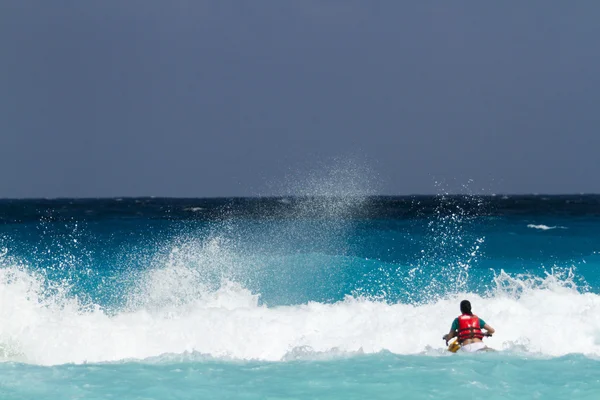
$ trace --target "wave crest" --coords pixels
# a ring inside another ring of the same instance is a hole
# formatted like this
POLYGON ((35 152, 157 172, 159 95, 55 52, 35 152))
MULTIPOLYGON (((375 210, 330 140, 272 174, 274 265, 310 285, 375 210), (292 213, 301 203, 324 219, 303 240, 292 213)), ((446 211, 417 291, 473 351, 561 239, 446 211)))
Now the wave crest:
POLYGON ((401 354, 433 353, 440 354, 444 348, 441 338, 458 312, 459 301, 466 297, 472 301, 475 311, 498 331, 487 343, 497 349, 519 349, 554 356, 572 353, 600 355, 600 296, 590 293, 581 293, 568 275, 550 274, 543 278, 511 276, 503 272, 496 278, 497 289, 488 298, 469 293, 463 293, 426 304, 392 304, 347 296, 343 301, 332 303, 310 302, 302 305, 270 307, 258 304, 259 295, 234 282, 224 281, 216 290, 209 290, 192 302, 167 304, 108 314, 99 306, 87 305, 76 298, 65 296, 66 290, 57 290, 50 296, 44 289, 48 284, 43 276, 19 267, 0 268, 0 295, 3 305, 0 311, 0 355, 3 359, 46 365, 69 363, 102 362, 159 357, 164 354, 197 354, 226 359, 284 361, 298 358, 325 357, 385 351, 401 354))

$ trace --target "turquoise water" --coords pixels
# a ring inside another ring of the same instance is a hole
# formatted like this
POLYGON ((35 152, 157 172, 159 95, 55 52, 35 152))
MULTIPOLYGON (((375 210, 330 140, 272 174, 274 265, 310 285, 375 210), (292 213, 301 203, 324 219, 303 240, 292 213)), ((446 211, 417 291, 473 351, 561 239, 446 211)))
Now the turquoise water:
POLYGON ((453 398, 482 395, 488 398, 598 398, 600 369, 600 196, 448 197, 314 197, 251 199, 0 200, 0 399, 74 398, 163 399, 232 398, 453 398), (449 354, 440 337, 447 332, 463 298, 471 300, 475 312, 498 331, 485 342, 498 352, 482 354, 449 354))
POLYGON ((21 365, 7 363, 0 365, 1 398, 88 399, 116 398, 137 399, 226 398, 245 399, 316 398, 325 399, 403 398, 418 399, 438 398, 455 399, 484 397, 491 399, 534 399, 559 398, 596 399, 600 388, 597 360, 575 355, 551 359, 531 356, 498 354, 441 356, 433 355, 405 356, 384 353, 376 355, 357 355, 350 357, 333 357, 327 360, 291 361, 271 363, 203 360, 182 356, 147 362, 129 362, 88 365, 64 365, 48 367, 21 365))

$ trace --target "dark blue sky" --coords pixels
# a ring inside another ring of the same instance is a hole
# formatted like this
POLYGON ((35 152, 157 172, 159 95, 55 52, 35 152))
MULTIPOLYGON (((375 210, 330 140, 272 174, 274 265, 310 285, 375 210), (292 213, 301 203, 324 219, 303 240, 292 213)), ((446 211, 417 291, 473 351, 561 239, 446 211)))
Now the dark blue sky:
POLYGON ((193 196, 265 195, 290 185, 289 179, 345 159, 375 171, 378 194, 436 193, 436 180, 453 190, 472 179, 469 191, 505 193, 565 193, 600 192, 600 22, 600 3, 593 1, 562 2, 542 1, 517 2, 323 1, 32 1, 10 0, 0 2, 0 197, 193 196))

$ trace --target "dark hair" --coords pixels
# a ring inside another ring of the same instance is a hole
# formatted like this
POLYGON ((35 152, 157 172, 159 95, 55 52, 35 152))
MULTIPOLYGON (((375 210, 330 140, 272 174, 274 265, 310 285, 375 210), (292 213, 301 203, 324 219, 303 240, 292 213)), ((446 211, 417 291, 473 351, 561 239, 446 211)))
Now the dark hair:
POLYGON ((472 315, 471 307, 471 303, 467 300, 463 300, 462 302, 461 300, 460 307, 461 313, 465 314, 472 315))

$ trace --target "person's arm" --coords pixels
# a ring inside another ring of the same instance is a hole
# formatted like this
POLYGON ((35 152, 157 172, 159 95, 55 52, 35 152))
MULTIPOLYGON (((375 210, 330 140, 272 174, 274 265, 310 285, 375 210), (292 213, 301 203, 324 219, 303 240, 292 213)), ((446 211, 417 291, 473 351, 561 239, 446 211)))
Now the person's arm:
POLYGON ((455 319, 453 322, 451 327, 449 333, 443 336, 443 340, 445 340, 447 345, 447 343, 448 341, 454 337, 458 336, 456 334, 456 333, 458 326, 458 319, 455 319))
POLYGON ((448 341, 455 337, 456 337, 456 331, 452 329, 451 329, 448 334, 447 334, 443 336, 443 340, 445 340, 447 345, 447 343, 448 341))
POLYGON ((490 336, 495 333, 495 329, 486 323, 483 327, 487 332, 485 333, 489 336, 490 336))

